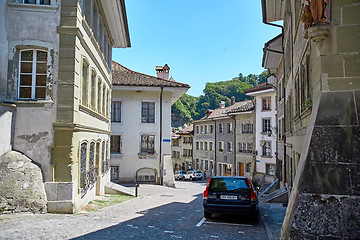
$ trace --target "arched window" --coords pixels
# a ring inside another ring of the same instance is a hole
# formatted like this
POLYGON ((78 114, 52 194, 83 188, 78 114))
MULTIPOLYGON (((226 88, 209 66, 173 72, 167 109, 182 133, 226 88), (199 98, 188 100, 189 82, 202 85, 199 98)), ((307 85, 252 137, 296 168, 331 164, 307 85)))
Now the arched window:
POLYGON ((86 171, 87 155, 87 143, 85 142, 81 144, 80 153, 80 184, 81 192, 82 196, 84 196, 88 189, 90 184, 90 176, 88 171, 86 171))
POLYGON ((24 50, 20 51, 20 62, 19 73, 18 96, 19 99, 45 99, 46 95, 47 71, 47 52, 42 50, 30 49, 32 50, 24 50))

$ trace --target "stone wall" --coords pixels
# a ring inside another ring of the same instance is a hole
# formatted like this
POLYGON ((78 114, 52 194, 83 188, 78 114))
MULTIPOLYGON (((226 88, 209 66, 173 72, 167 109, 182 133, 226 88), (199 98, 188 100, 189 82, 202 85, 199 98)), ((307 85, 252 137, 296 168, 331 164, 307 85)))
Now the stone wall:
POLYGON ((27 157, 19 152, 10 151, 0 156, 0 212, 22 212, 26 211, 37 212, 47 212, 47 198, 45 192, 42 175, 40 168, 36 165, 27 157))
POLYGON ((360 90, 344 92, 323 92, 315 102, 303 149, 297 171, 295 182, 282 229, 281 239, 360 239, 360 169, 359 165, 360 159, 360 107, 360 90))

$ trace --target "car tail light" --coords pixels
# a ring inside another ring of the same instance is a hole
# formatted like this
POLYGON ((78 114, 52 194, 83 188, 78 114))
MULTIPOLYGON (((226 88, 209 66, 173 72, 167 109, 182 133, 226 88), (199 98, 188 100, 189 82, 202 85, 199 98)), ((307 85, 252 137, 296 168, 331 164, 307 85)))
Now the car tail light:
POLYGON ((206 200, 208 196, 208 191, 211 179, 212 178, 210 178, 207 184, 205 191, 203 193, 203 199, 205 199, 206 200))
POLYGON ((251 198, 251 201, 256 201, 256 195, 254 191, 253 187, 249 179, 247 179, 248 184, 249 186, 251 198))

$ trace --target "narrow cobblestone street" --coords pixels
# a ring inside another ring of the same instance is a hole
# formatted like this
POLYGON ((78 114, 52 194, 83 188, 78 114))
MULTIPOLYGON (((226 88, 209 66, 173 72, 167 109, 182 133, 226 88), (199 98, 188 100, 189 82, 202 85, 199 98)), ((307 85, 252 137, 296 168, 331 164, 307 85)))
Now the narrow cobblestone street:
MULTIPOLYGON (((176 182, 176 189, 157 185, 140 185, 139 192, 140 197, 93 212, 83 212, 72 215, 64 214, 37 214, 25 213, 0 215, 0 239, 141 239, 232 239, 236 238, 245 239, 268 239, 268 233, 262 220, 256 223, 229 216, 216 216, 211 221, 203 219, 202 204, 202 193, 205 187, 206 182, 176 182)), ((279 221, 273 223, 277 229, 271 234, 277 234, 281 226, 279 221)), ((271 220, 269 208, 265 215, 266 219, 271 220)), ((264 212, 263 204, 259 210, 264 212)))

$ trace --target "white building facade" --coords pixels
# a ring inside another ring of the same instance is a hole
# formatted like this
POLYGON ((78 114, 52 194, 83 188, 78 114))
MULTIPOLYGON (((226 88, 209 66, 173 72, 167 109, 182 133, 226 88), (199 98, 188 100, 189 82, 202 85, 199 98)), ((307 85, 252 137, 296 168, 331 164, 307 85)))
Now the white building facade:
POLYGON ((265 182, 269 182, 273 181, 275 177, 276 167, 276 128, 276 91, 270 86, 265 83, 254 87, 246 91, 247 95, 254 97, 255 103, 255 112, 256 116, 255 123, 255 132, 256 166, 256 173, 265 174, 265 182))
MULTIPOLYGON (((172 174, 171 153, 171 105, 190 88, 187 84, 178 83, 174 81, 135 72, 113 61, 113 84, 111 112, 112 125, 111 126, 111 145, 110 149, 111 157, 110 161, 111 173, 111 180, 115 182, 150 182, 160 184, 165 184, 165 179, 172 174)), ((164 72, 170 69, 164 67, 164 72)))

